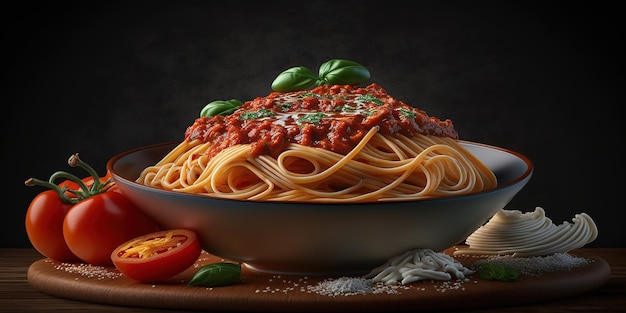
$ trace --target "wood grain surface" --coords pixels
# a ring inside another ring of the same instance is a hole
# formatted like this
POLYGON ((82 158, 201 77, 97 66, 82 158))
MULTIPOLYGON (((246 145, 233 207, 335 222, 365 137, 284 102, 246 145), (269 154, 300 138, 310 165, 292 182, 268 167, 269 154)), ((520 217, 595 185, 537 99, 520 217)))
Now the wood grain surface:
MULTIPOLYGON (((32 263, 28 268, 27 277, 30 285, 43 293, 63 298, 95 303, 129 307, 177 310, 268 312, 379 311, 420 309, 425 310, 464 309, 478 309, 530 304, 560 299, 566 299, 589 292, 606 284, 611 274, 611 267, 603 258, 585 251, 579 251, 572 254, 592 260, 588 265, 565 271, 547 272, 539 276, 524 276, 515 282, 485 281, 472 274, 465 283, 433 281, 421 281, 396 290, 395 294, 384 293, 333 297, 313 292, 309 289, 327 277, 282 276, 251 271, 244 267, 240 284, 216 288, 188 287, 185 283, 197 269, 193 267, 166 283, 153 284, 141 284, 116 274, 115 268, 108 268, 105 275, 101 273, 92 277, 79 273, 76 266, 63 264, 43 258, 32 263)), ((195 267, 222 260, 207 254, 202 254, 195 267)), ((467 265, 476 259, 456 258, 467 265)))

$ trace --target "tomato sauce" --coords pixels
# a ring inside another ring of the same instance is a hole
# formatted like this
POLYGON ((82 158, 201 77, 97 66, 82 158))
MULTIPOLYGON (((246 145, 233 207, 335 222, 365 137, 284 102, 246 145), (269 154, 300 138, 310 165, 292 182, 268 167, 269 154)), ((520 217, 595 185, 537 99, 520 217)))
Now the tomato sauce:
POLYGON ((202 117, 195 120, 194 124, 188 127, 184 137, 189 140, 199 139, 212 144, 208 152, 210 158, 226 148, 238 144, 252 144, 251 156, 266 154, 276 157, 289 143, 294 143, 321 148, 343 154, 349 153, 372 127, 379 127, 379 132, 386 135, 403 134, 410 137, 419 134, 450 137, 458 140, 458 134, 449 118, 443 121, 429 116, 424 112, 392 97, 382 88, 376 84, 371 84, 366 87, 343 85, 324 85, 308 90, 282 93, 274 91, 265 97, 258 97, 243 104, 238 110, 227 116, 202 117))

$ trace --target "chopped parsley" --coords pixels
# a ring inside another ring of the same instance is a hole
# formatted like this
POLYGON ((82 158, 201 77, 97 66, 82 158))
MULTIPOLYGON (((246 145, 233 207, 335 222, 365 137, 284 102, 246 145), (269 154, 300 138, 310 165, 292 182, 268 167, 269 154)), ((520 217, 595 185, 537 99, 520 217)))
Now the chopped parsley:
POLYGON ((341 111, 356 111, 356 108, 349 106, 339 106, 335 107, 334 111, 340 112, 341 111))
POLYGON ((384 103, 383 101, 376 97, 372 95, 368 94, 364 95, 360 95, 355 98, 355 100, 358 100, 372 102, 378 105, 383 105, 384 103))
POLYGON ((286 102, 284 103, 280 103, 279 106, 281 107, 281 111, 283 112, 287 112, 292 106, 294 104, 290 103, 286 103, 286 102))
POLYGON ((315 113, 307 114, 299 118, 298 118, 297 122, 300 123, 306 123, 304 122, 316 124, 320 123, 321 119, 326 117, 329 115, 327 115, 322 112, 319 112, 315 113))
POLYGON ((300 95, 301 98, 311 97, 322 98, 333 98, 333 95, 322 95, 310 92, 307 92, 300 95))
POLYGON ((400 108, 400 115, 409 118, 415 118, 416 114, 416 112, 412 110, 408 110, 404 108, 400 108))
POLYGON ((251 119, 251 120, 274 116, 275 114, 273 111, 263 108, 258 111, 254 112, 247 112, 243 113, 240 117, 240 120, 251 119))
POLYGON ((368 116, 370 116, 374 115, 377 111, 378 110, 364 110, 363 113, 368 116))

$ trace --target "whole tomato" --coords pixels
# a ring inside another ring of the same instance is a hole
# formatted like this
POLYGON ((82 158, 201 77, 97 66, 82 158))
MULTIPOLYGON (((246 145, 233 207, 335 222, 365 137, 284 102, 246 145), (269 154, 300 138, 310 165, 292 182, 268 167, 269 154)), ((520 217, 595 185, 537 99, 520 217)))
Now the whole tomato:
POLYGON ((84 262, 96 265, 112 265, 111 254, 119 245, 133 238, 160 230, 158 224, 141 211, 125 196, 118 192, 109 191, 92 196, 77 203, 70 209, 64 219, 63 226, 63 235, 70 250, 84 262))
POLYGON ((65 241, 63 233, 63 221, 72 204, 63 202, 55 190, 47 190, 37 194, 30 204, 26 214, 25 224, 27 235, 31 243, 36 250, 43 255, 52 259, 64 262, 68 262, 79 261, 79 258, 71 252, 65 241))
POLYGON ((80 166, 92 175, 82 179, 61 170, 53 174, 48 181, 31 178, 26 181, 27 186, 43 186, 51 189, 42 192, 33 199, 27 211, 25 221, 26 231, 33 247, 46 257, 60 261, 81 261, 96 265, 113 265, 109 255, 118 245, 136 236, 160 230, 156 222, 144 214, 125 197, 113 183, 108 172, 104 177, 99 177, 95 170, 78 158, 78 154, 73 154, 67 162, 73 167, 80 166), (54 181, 61 178, 66 179, 57 186, 54 181))

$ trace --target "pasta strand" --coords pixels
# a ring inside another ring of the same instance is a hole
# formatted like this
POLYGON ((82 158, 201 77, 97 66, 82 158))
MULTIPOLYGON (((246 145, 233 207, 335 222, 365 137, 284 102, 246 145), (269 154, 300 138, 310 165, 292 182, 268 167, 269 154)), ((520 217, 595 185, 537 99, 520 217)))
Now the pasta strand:
POLYGON ((211 145, 197 140, 181 142, 156 164, 145 168, 136 181, 145 185, 172 191, 199 194, 221 198, 267 201, 340 202, 359 202, 413 200, 475 192, 495 187, 497 183, 495 174, 453 138, 428 135, 406 136, 385 136, 379 133, 377 128, 372 128, 352 151, 345 155, 322 149, 292 143, 275 158, 265 155, 250 157, 250 144, 239 144, 225 149, 210 159, 205 154, 211 145))

